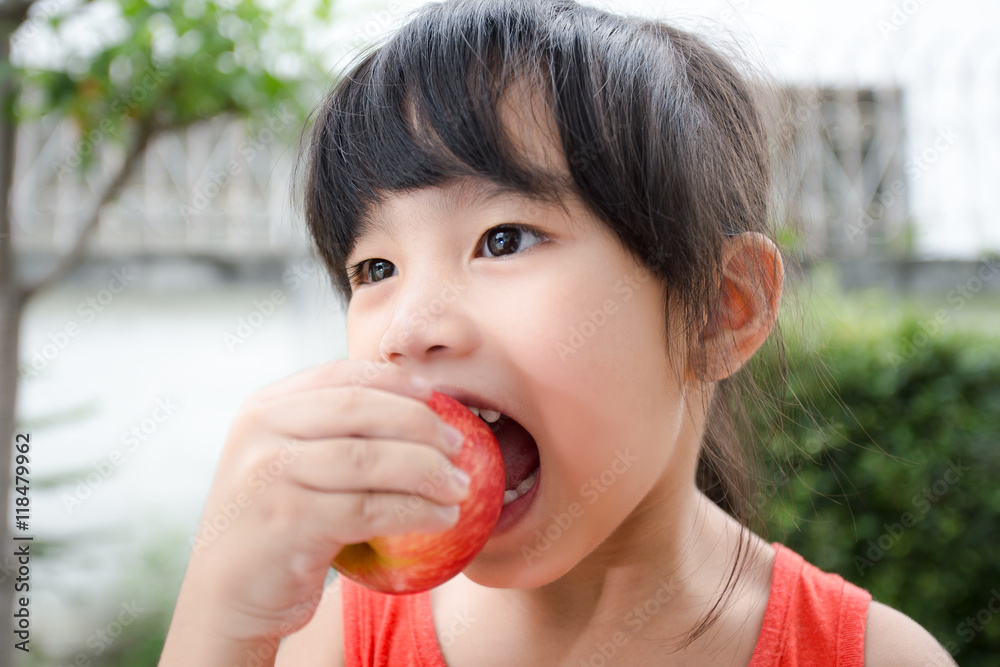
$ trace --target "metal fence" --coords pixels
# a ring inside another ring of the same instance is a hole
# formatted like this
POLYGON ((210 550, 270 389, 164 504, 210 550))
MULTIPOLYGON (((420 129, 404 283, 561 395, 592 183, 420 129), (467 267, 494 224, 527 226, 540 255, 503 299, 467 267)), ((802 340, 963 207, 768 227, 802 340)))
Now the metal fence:
MULTIPOLYGON (((205 254, 230 259, 301 255, 308 249, 303 227, 294 214, 291 187, 291 172, 298 151, 295 139, 277 135, 268 126, 252 132, 243 120, 219 119, 156 137, 117 200, 104 208, 97 231, 88 247, 88 254, 99 257, 120 254, 205 254)), ((81 136, 70 124, 39 123, 19 128, 13 206, 15 244, 27 253, 63 252, 78 234, 77 226, 122 158, 122 149, 96 131, 93 136, 81 136), (80 163, 92 155, 99 157, 91 169, 79 170, 80 163)))
MULTIPOLYGON (((120 199, 107 207, 87 253, 101 257, 124 253, 209 255, 231 260, 305 255, 308 244, 300 218, 294 212, 291 180, 298 149, 295 137, 277 136, 268 127, 254 132, 242 121, 220 119, 156 138, 135 174, 131 175, 120 199)), ((781 122, 772 145, 776 159, 773 215, 790 251, 815 258, 851 259, 905 255, 908 250, 906 184, 903 166, 903 133, 899 89, 787 90, 781 122)), ((62 252, 77 234, 76 225, 121 157, 107 137, 79 135, 70 124, 41 123, 22 126, 18 136, 18 153, 13 206, 16 244, 28 253, 62 252), (77 166, 90 155, 103 159, 85 174, 77 166)))
POLYGON ((789 90, 780 128, 773 145, 777 160, 775 172, 774 213, 776 225, 784 230, 794 252, 815 258, 846 259, 900 257, 910 253, 911 227, 907 204, 907 185, 904 172, 904 135, 900 107, 901 94, 897 88, 883 89, 851 89, 789 90))

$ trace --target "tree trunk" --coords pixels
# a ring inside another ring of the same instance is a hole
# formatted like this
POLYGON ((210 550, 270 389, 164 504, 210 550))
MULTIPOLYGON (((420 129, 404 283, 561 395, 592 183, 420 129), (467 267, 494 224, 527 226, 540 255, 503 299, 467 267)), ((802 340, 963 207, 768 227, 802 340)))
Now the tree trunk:
MULTIPOLYGON (((15 166, 16 122, 12 110, 20 91, 19 81, 9 68, 10 34, 23 21, 31 0, 16 3, 0 5, 0 64, 5 65, 6 73, 0 81, 0 551, 0 634, 0 667, 11 665, 13 660, 13 623, 15 563, 12 555, 13 541, 10 532, 10 492, 12 453, 15 427, 19 373, 19 344, 20 324, 24 307, 30 298, 65 277, 83 258, 87 241, 98 226, 101 211, 106 204, 116 198, 158 129, 152 116, 143 120, 119 170, 107 185, 80 226, 81 232, 69 252, 60 259, 53 271, 32 286, 19 284, 16 268, 16 257, 11 240, 11 196, 15 166)), ((34 467, 29 464, 29 471, 35 472, 34 467)))
POLYGON ((30 2, 4 3, 0 15, 0 64, 4 68, 0 85, 0 548, 2 552, 0 559, 0 629, 4 639, 0 641, 0 665, 11 665, 13 656, 13 638, 14 568, 13 547, 9 527, 9 497, 12 445, 15 423, 16 402, 18 375, 18 344, 20 320, 23 304, 23 294, 16 278, 13 249, 11 243, 11 210, 10 203, 14 172, 16 127, 12 109, 19 92, 19 83, 9 66, 10 36, 24 18, 30 2))
MULTIPOLYGON (((0 216, 0 543, 4 551, 0 561, 0 612, 5 620, 0 621, 0 632, 10 637, 14 598, 13 586, 2 580, 2 572, 11 568, 9 557, 12 542, 8 522, 12 454, 19 373, 19 329, 24 306, 36 294, 55 284, 72 271, 84 257, 87 241, 98 226, 102 208, 117 197, 157 131, 154 119, 150 116, 142 122, 121 166, 102 192, 80 227, 81 231, 70 250, 62 256, 50 273, 33 285, 21 285, 17 279, 14 263, 15 255, 10 240, 10 193, 12 187, 16 128, 12 120, 4 120, 0 135, 0 194, 3 212, 0 216)), ((11 664, 9 644, 0 643, 0 667, 11 664)))

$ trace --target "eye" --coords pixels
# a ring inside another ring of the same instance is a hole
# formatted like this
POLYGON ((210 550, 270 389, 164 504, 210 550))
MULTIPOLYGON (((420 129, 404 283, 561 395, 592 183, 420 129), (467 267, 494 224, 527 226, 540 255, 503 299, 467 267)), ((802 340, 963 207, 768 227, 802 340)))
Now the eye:
POLYGON ((489 229, 485 236, 480 248, 485 248, 487 257, 495 257, 512 254, 548 239, 542 233, 529 226, 517 224, 506 224, 489 229), (525 243, 525 237, 534 238, 534 242, 525 243))
POLYGON ((362 284, 379 282, 385 278, 390 277, 391 273, 395 268, 393 264, 387 260, 375 258, 362 261, 349 268, 350 283, 355 286, 362 284))
MULTIPOLYGON (((534 228, 526 225, 510 223, 494 227, 488 230, 480 243, 479 248, 489 258, 513 254, 547 240, 546 236, 534 228)), ((371 258, 360 262, 348 268, 351 286, 376 283, 392 276, 395 272, 395 265, 387 259, 371 258)))

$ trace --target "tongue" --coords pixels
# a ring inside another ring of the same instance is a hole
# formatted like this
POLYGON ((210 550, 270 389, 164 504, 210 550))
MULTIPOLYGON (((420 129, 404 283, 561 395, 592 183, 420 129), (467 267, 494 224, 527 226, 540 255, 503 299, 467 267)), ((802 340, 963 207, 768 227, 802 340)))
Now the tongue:
POLYGON ((539 454, 536 443, 529 433, 522 426, 512 419, 506 418, 495 434, 499 443, 505 467, 506 485, 507 490, 513 489, 539 466, 539 454))

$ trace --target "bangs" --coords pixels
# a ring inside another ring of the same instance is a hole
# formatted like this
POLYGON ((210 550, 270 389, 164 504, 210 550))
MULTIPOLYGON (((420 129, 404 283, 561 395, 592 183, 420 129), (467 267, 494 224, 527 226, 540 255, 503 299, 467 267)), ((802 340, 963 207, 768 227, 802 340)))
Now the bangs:
POLYGON ((611 230, 625 248, 654 272, 689 308, 689 321, 696 321, 713 288, 724 234, 765 229, 768 159, 765 136, 750 88, 733 67, 695 36, 655 22, 619 16, 564 0, 452 0, 420 6, 400 30, 355 63, 319 108, 308 146, 304 201, 306 222, 313 241, 345 305, 353 295, 345 262, 374 211, 389 195, 468 179, 556 205, 575 198, 611 230))
MULTIPOLYGON (((557 203, 574 190, 561 147, 557 148, 561 165, 550 166, 533 157, 531 147, 520 146, 509 130, 511 113, 535 112, 534 122, 543 127, 554 119, 551 94, 537 42, 529 39, 528 18, 511 2, 503 24, 491 19, 477 3, 467 3, 463 11, 438 11, 438 7, 426 8, 386 44, 361 59, 335 87, 323 107, 313 140, 307 197, 311 220, 323 220, 322 230, 312 229, 323 251, 331 251, 331 266, 340 267, 368 223, 368 215, 388 194, 447 184, 460 179, 478 179, 535 199, 557 203), (542 104, 525 104, 525 96, 514 97, 520 91, 542 104)), ((345 274, 337 276, 342 291, 351 292, 345 274)))

